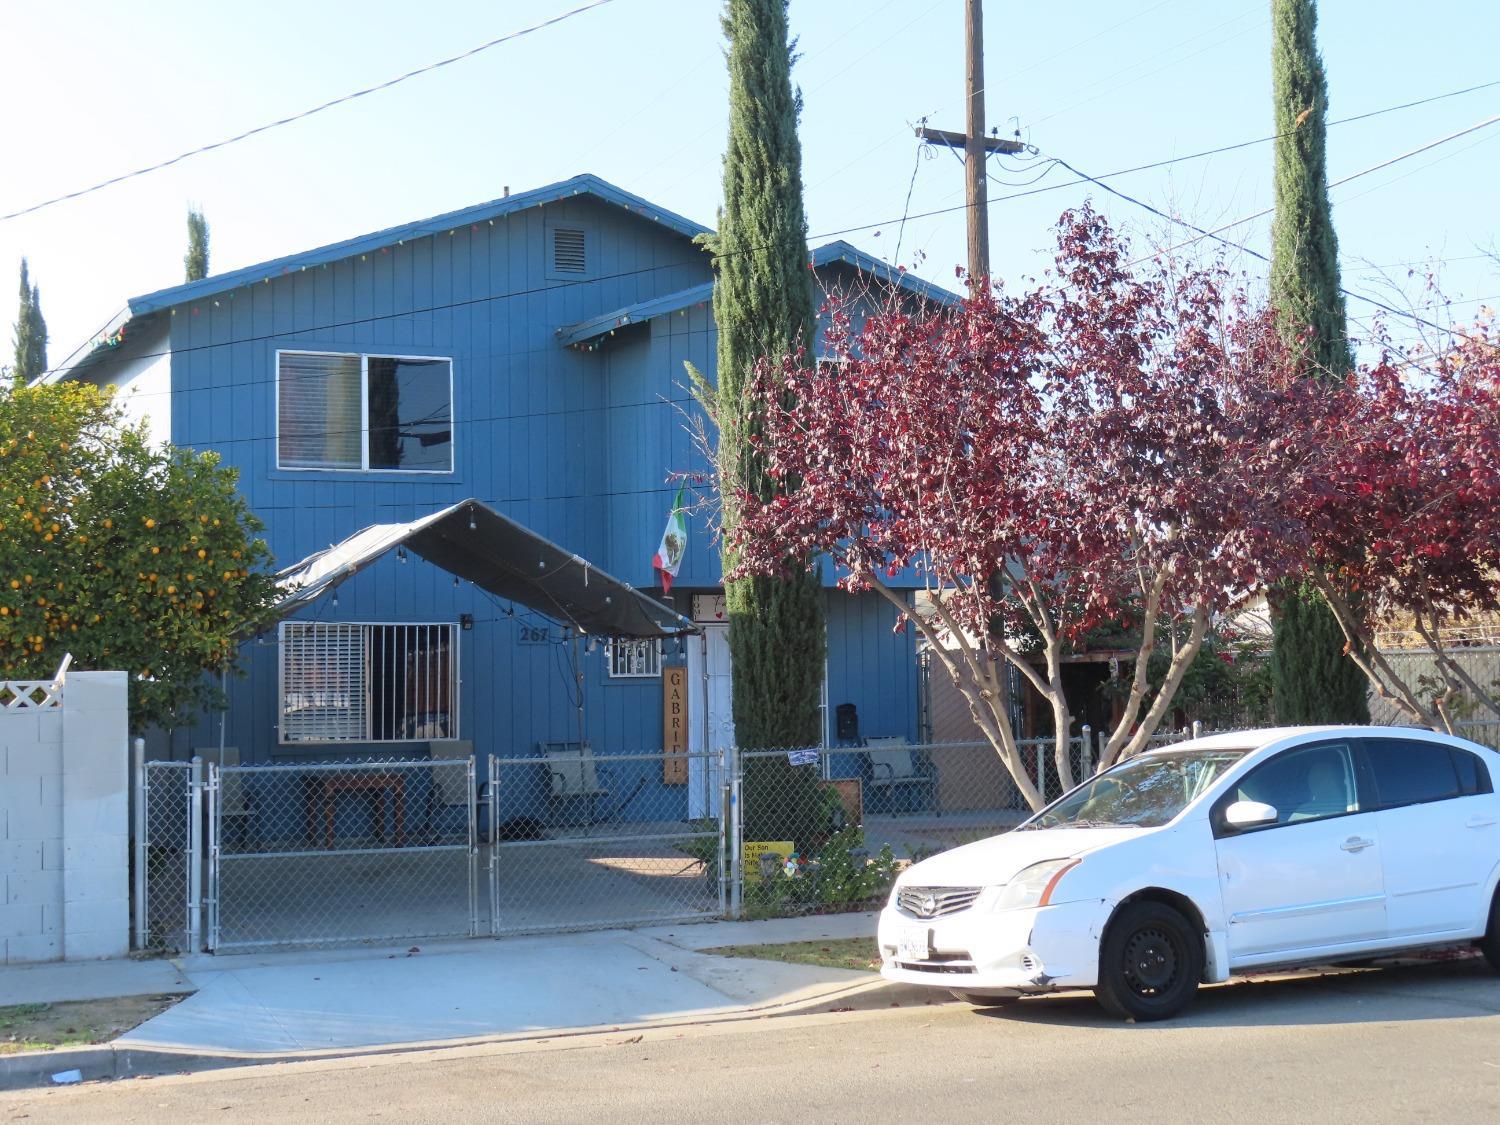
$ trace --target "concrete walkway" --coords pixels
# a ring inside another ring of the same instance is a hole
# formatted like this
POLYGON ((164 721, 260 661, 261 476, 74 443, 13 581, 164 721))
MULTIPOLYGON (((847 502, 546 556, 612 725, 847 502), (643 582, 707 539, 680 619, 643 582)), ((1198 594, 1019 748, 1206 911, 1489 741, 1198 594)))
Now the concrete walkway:
POLYGON ((119 960, 54 963, 6 967, 0 974, 0 1007, 23 1004, 46 1003, 154 995, 174 995, 193 992, 197 987, 176 964, 163 959, 119 960))

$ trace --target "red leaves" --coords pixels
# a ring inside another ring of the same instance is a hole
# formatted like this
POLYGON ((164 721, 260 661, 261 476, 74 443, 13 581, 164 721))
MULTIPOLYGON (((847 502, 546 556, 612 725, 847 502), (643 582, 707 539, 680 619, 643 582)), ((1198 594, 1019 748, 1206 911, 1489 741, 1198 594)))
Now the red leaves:
POLYGON ((1344 568, 1343 583, 1367 592, 1371 606, 1486 607, 1496 604, 1495 546, 1500 536, 1500 348, 1486 326, 1414 372, 1393 360, 1379 363, 1340 383, 1307 380, 1264 309, 1253 308, 1222 270, 1166 267, 1139 277, 1130 271, 1128 250, 1098 214, 1086 209, 1062 217, 1056 269, 1064 287, 1012 296, 986 291, 939 313, 891 303, 855 327, 850 309, 834 308, 819 366, 761 366, 747 391, 761 415, 755 448, 778 492, 768 500, 740 496, 740 522, 729 533, 743 573, 778 571, 800 552, 827 554, 849 571, 842 584, 855 590, 909 566, 952 594, 947 604, 971 635, 983 637, 997 615, 1017 634, 1048 626, 1070 639, 1124 615, 1138 622, 1144 590, 1158 582, 1165 616, 1221 607, 1236 593, 1317 567, 1344 568), (1007 576, 996 598, 987 579, 1007 576))

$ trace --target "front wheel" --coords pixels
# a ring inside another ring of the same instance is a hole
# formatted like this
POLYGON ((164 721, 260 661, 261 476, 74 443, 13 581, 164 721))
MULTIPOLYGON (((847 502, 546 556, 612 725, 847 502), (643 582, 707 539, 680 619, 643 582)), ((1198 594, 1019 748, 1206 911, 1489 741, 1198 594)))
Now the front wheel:
POLYGON ((995 1007, 1012 1004, 1019 999, 1019 994, 1011 992, 1005 993, 985 992, 965 990, 950 990, 951 995, 959 1001, 979 1007, 995 1007))
POLYGON ((1179 1013, 1194 996, 1203 972, 1204 953, 1202 937, 1178 910, 1157 901, 1140 901, 1121 908, 1109 924, 1101 945, 1098 983, 1094 995, 1107 1012, 1122 1018, 1144 1021, 1167 1019, 1179 1013))
POLYGON ((1487 930, 1484 936, 1477 944, 1492 969, 1500 973, 1500 890, 1497 891, 1491 905, 1487 930))

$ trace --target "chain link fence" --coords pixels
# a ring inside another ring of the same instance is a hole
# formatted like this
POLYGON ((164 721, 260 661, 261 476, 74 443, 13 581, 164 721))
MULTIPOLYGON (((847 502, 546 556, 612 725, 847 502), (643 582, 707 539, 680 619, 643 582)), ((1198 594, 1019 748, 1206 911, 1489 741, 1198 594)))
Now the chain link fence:
POLYGON ((595 754, 589 743, 542 743, 536 756, 491 758, 486 790, 491 816, 489 875, 493 934, 498 935, 601 928, 722 916, 725 909, 722 821, 724 769, 721 753, 677 753, 595 754))
POLYGON ((208 948, 222 950, 467 936, 478 933, 477 826, 473 759, 456 760, 388 760, 210 768, 208 948))
MULTIPOLYGON (((731 912, 751 918, 875 909, 882 904, 897 873, 906 863, 1008 830, 1031 814, 1025 798, 991 746, 984 742, 910 743, 904 739, 868 739, 856 746, 787 751, 742 751, 734 756, 734 783, 740 816, 730 848, 736 870, 731 887, 731 912)), ((1020 742, 1022 764, 1033 784, 1053 798, 1061 793, 1052 738, 1020 742)), ((1092 739, 1074 738, 1068 747, 1075 780, 1092 771, 1092 739)))
POLYGON ((1458 723, 1455 733, 1459 736, 1500 751, 1500 720, 1478 720, 1458 723))
MULTIPOLYGON (((201 898, 203 943, 212 951, 584 930, 723 917, 773 917, 879 908, 904 864, 1006 831, 1031 814, 1020 790, 988 743, 870 739, 861 745, 789 751, 664 752, 595 755, 586 743, 543 743, 531 757, 491 757, 479 778, 472 757, 413 761, 371 760, 222 767, 151 761, 139 769, 136 945, 148 950, 191 951, 200 937, 193 899, 201 898), (194 858, 194 841, 201 841, 202 876, 194 858)), ((1050 801, 1062 793, 1052 738, 1023 741, 1020 748, 1027 777, 1050 801)), ((1101 740, 1089 732, 1068 745, 1075 783, 1093 772, 1101 740)), ((1459 734, 1500 750, 1500 722, 1467 722, 1459 734)), ((1161 731, 1150 743, 1159 747, 1212 731, 1161 731)))
POLYGON ((176 952, 189 950, 191 838, 191 766, 187 763, 157 761, 144 763, 139 772, 138 808, 134 862, 136 866, 136 895, 135 942, 138 950, 176 952))
MULTIPOLYGON (((1443 682, 1433 653, 1426 649, 1392 649, 1381 653, 1393 671, 1421 697, 1430 698, 1443 682)), ((1500 646, 1495 645, 1453 646, 1446 654, 1483 688, 1490 692, 1500 692, 1500 646)), ((1412 719, 1391 701, 1372 695, 1370 700, 1371 722, 1380 725, 1409 725, 1412 719)), ((1471 721, 1483 724, 1490 721, 1475 715, 1471 721)))

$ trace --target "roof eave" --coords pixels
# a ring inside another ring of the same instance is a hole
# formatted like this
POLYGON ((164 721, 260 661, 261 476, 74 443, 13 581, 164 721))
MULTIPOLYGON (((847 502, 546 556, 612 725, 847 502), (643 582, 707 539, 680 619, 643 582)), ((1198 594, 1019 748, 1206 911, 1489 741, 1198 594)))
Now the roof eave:
POLYGON ((131 313, 139 315, 199 299, 258 282, 381 249, 398 243, 496 219, 537 206, 587 194, 664 226, 688 238, 711 233, 710 229, 588 173, 563 181, 480 204, 264 262, 197 281, 130 298, 128 304, 131 313))

